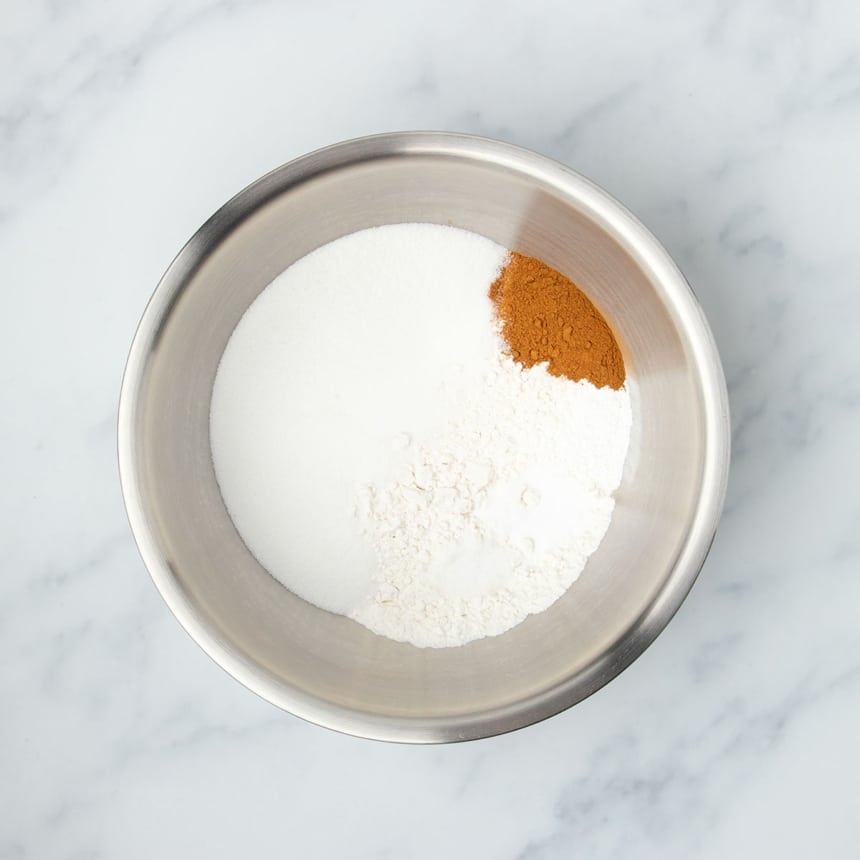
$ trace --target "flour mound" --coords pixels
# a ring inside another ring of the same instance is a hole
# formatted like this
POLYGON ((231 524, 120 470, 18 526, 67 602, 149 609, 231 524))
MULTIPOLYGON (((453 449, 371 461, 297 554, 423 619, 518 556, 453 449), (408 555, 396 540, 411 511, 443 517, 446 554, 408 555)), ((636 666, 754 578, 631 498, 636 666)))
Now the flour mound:
POLYGON ((614 507, 612 493, 620 483, 632 421, 629 393, 551 376, 543 365, 526 370, 499 352, 487 359, 482 384, 432 445, 418 446, 393 482, 384 485, 366 484, 359 493, 356 512, 378 564, 371 591, 349 616, 388 638, 426 647, 454 646, 503 632, 554 603, 578 577, 608 528, 614 507))

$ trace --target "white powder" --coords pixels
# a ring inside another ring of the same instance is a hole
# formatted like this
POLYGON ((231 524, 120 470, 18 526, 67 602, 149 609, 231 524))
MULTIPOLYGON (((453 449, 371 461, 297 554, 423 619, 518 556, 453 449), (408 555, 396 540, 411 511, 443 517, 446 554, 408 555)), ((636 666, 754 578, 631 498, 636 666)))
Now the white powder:
POLYGON ((451 646, 503 632, 554 603, 580 574, 589 555, 597 548, 609 525, 614 505, 611 494, 620 482, 630 432, 631 414, 628 393, 550 376, 542 365, 525 371, 511 359, 497 353, 485 360, 484 383, 431 446, 421 448, 391 484, 368 486, 360 500, 361 517, 378 561, 373 590, 350 615, 371 629, 388 637, 423 646, 451 646))
POLYGON ((423 646, 448 646, 499 633, 552 604, 573 583, 608 528, 629 439, 631 419, 628 393, 555 378, 539 366, 526 371, 503 354, 487 291, 507 256, 505 249, 476 234, 437 225, 406 224, 364 230, 322 247, 290 267, 250 307, 228 343, 215 381, 211 412, 211 438, 215 469, 225 502, 241 535, 262 564, 287 587, 316 606, 346 614, 385 636, 423 646))
POLYGON ((479 386, 485 356, 497 348, 486 290, 505 260, 506 249, 476 234, 439 225, 400 224, 356 232, 320 248, 295 263, 265 289, 240 320, 224 352, 214 384, 210 416, 210 438, 216 474, 227 508, 246 544, 266 569, 295 593, 319 607, 346 614, 369 592, 376 561, 355 519, 355 496, 362 484, 387 481, 407 455, 400 437, 406 432, 416 444, 428 444, 457 408, 457 401, 479 386))

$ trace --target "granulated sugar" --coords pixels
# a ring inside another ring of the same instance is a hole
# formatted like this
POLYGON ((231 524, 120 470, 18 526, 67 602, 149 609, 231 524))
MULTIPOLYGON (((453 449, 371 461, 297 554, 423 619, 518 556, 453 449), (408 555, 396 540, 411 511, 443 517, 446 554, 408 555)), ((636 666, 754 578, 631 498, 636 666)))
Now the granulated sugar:
POLYGON ((507 260, 507 250, 482 237, 446 226, 407 224, 374 228, 339 239, 295 263, 265 290, 241 320, 227 346, 215 381, 211 412, 211 440, 216 473, 228 510, 247 545, 269 572, 293 592, 322 608, 348 615, 380 634, 422 646, 449 646, 500 633, 550 605, 573 583, 609 526, 630 432, 631 416, 628 392, 552 376, 540 364, 526 370, 505 354, 488 289, 507 260))
POLYGON ((479 387, 486 356, 498 350, 486 290, 505 261, 506 249, 476 234, 437 225, 405 223, 361 231, 332 242, 296 262, 263 291, 238 324, 223 355, 214 385, 210 417, 210 436, 216 474, 227 508, 246 544, 267 570, 300 597, 331 611, 348 614, 369 590, 376 561, 355 518, 355 494, 364 483, 385 483, 406 458, 405 440, 428 444, 463 400, 479 387))

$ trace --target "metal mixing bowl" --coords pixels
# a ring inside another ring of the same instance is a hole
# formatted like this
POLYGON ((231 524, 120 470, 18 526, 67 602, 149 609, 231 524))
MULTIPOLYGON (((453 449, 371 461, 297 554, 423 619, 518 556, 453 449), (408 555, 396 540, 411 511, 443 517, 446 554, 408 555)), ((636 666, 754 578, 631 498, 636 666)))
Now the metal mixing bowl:
POLYGON ((168 268, 142 318, 126 366, 119 413, 119 467, 129 519, 143 559, 166 602, 190 635, 229 673, 259 695, 296 715, 340 731, 389 741, 446 742, 492 735, 531 724, 580 701, 621 672, 654 640, 685 598, 708 552, 721 511, 729 462, 729 421, 723 373, 709 327, 683 276, 655 238, 627 211, 588 180, 542 156, 491 140, 440 133, 396 133, 349 141, 312 153, 275 170, 237 195, 203 225, 168 268), (579 580, 555 605, 502 635, 450 649, 421 649, 377 636, 355 622, 310 606, 271 578, 245 547, 224 507, 211 461, 208 416, 214 375, 223 349, 242 314, 267 284, 294 261, 323 244, 361 228, 398 222, 450 223, 547 262, 585 289, 617 330, 632 381, 635 429, 611 527, 579 580))

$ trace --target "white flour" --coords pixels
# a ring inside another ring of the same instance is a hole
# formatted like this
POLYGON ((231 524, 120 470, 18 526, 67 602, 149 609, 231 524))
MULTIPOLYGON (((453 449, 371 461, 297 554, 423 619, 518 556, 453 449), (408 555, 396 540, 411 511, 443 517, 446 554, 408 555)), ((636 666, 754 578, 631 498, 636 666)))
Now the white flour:
POLYGON ((500 633, 553 603, 575 580, 609 525, 629 439, 631 417, 628 393, 555 378, 539 366, 526 371, 503 355, 487 290, 505 260, 506 250, 475 233, 433 225, 406 224, 364 230, 322 247, 293 265, 267 288, 240 321, 225 351, 215 380, 210 419, 213 459, 222 495, 240 534, 267 570, 295 593, 322 608, 348 615, 382 635, 422 646, 449 646, 500 633))
POLYGON ((577 578, 609 527, 614 504, 611 494, 619 484, 630 434, 631 416, 628 392, 594 388, 589 382, 575 383, 549 375, 542 366, 523 371, 512 359, 496 353, 486 364, 484 384, 432 445, 418 449, 393 483, 367 486, 358 507, 379 564, 373 592, 349 615, 376 632, 421 646, 450 646, 501 633, 554 603, 577 578))

